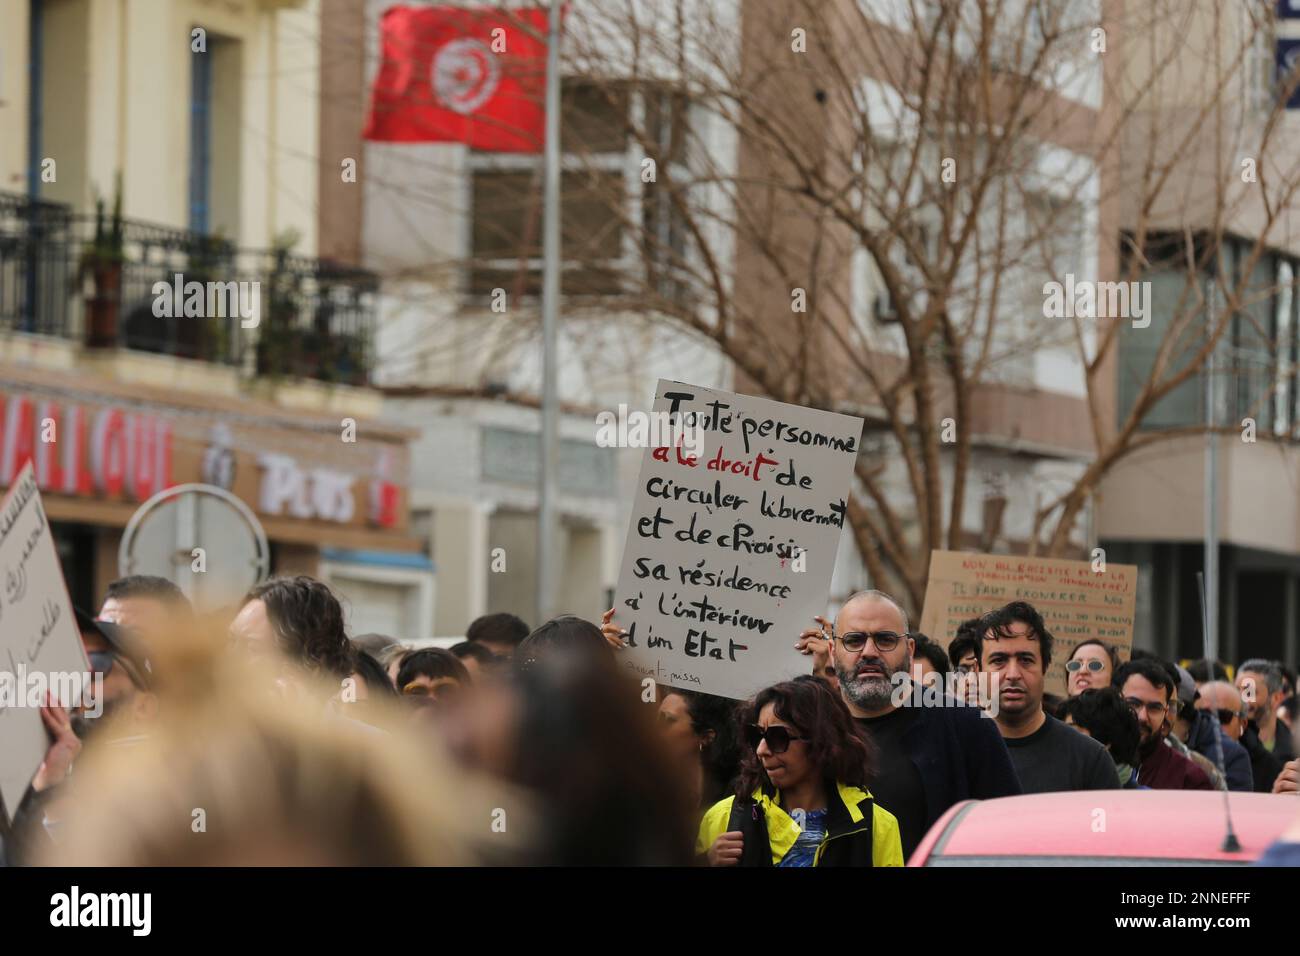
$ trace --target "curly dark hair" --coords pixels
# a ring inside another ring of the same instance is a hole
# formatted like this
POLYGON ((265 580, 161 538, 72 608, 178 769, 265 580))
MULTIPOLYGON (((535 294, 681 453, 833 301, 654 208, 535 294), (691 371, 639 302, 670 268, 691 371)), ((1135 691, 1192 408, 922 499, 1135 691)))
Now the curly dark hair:
POLYGON ((666 687, 661 690, 662 699, 674 695, 680 696, 685 703, 690 718, 692 730, 697 736, 703 736, 711 731, 712 735, 702 751, 700 757, 705 776, 703 797, 707 805, 711 805, 731 792, 740 763, 741 751, 737 720, 737 702, 731 699, 675 687, 666 687))
POLYGON ((255 600, 262 600, 282 651, 314 672, 343 679, 351 675, 356 669, 355 650, 345 632, 342 606, 326 584, 307 576, 274 578, 254 587, 246 594, 241 606, 255 600))
MULTIPOLYGON (((763 709, 770 703, 774 703, 776 716, 794 728, 798 735, 810 738, 807 744, 810 760, 824 778, 836 783, 865 788, 873 770, 875 749, 855 723, 841 695, 834 692, 826 681, 813 675, 802 675, 790 681, 778 683, 763 690, 744 706, 739 719, 740 727, 756 724, 763 709)), ((749 797, 759 786, 769 795, 775 790, 754 750, 743 746, 740 771, 736 788, 736 796, 749 797)))
POLYGON ((989 612, 981 618, 981 626, 977 635, 976 654, 983 667, 983 648, 986 634, 991 630, 996 638, 1010 638, 1012 625, 1017 622, 1025 624, 1029 632, 1027 636, 1034 638, 1039 645, 1043 670, 1046 671, 1051 661, 1054 638, 1047 629, 1039 612, 1029 603, 1022 601, 1015 601, 989 612))
POLYGON ((1069 718, 1073 723, 1087 730, 1094 739, 1107 746, 1114 762, 1132 765, 1137 764, 1140 732, 1136 716, 1115 687, 1086 689, 1080 695, 1066 700, 1059 715, 1061 719, 1069 718))

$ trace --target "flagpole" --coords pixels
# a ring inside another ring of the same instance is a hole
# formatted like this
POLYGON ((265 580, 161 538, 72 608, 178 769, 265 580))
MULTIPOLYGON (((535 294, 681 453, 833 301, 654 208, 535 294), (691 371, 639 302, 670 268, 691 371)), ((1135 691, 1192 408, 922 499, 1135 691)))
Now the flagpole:
POLYGON ((544 209, 543 238, 541 462, 539 491, 537 569, 537 616, 535 626, 542 624, 555 613, 555 584, 559 570, 556 549, 558 533, 554 498, 558 475, 557 419, 558 411, 556 345, 560 275, 560 121, 560 94, 559 55, 562 5, 559 0, 550 0, 545 98, 545 132, 543 190, 544 209))

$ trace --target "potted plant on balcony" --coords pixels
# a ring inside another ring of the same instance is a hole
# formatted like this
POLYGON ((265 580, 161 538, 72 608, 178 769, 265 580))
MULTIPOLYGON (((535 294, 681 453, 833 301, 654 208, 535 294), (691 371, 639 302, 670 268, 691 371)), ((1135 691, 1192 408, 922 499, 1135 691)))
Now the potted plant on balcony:
POLYGON ((301 274, 291 267, 288 258, 291 250, 300 238, 295 230, 288 230, 273 239, 272 251, 273 270, 267 278, 268 294, 256 346, 256 366, 258 374, 272 379, 300 374, 302 367, 309 361, 302 335, 298 329, 301 274))
POLYGON ((112 212, 111 217, 106 217, 104 199, 97 196, 94 239, 83 248, 78 274, 80 278, 90 275, 93 281, 93 291, 86 301, 85 341, 87 346, 94 348, 117 346, 123 266, 125 261, 121 179, 120 172, 116 178, 112 212))

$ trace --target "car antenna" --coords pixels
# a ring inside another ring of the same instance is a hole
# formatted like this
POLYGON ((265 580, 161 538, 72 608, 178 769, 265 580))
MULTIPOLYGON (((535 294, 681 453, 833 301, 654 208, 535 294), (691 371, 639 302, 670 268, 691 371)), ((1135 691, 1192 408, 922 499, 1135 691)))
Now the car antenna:
MULTIPOLYGON (((1232 824, 1228 791, 1224 789, 1223 798, 1226 831, 1220 851, 1227 853, 1237 853, 1242 849, 1232 824)), ((1203 629, 1203 655, 1208 666, 1213 666, 1209 656, 1208 638, 1209 628, 1204 580, 1203 572, 1198 571, 1196 575, 1201 606, 1203 629)), ((1220 742, 1219 747, 1220 754, 1222 746, 1220 742)))

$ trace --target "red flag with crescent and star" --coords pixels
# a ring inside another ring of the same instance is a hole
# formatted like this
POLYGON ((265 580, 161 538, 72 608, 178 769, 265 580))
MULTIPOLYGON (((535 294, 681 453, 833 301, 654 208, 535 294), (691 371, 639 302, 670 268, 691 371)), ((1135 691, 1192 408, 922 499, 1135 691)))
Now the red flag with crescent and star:
POLYGON ((370 110, 363 136, 369 140, 392 142, 461 142, 480 150, 511 152, 541 152, 544 144, 544 98, 547 45, 547 10, 516 10, 396 6, 386 11, 381 18, 381 60, 372 90, 370 110))

